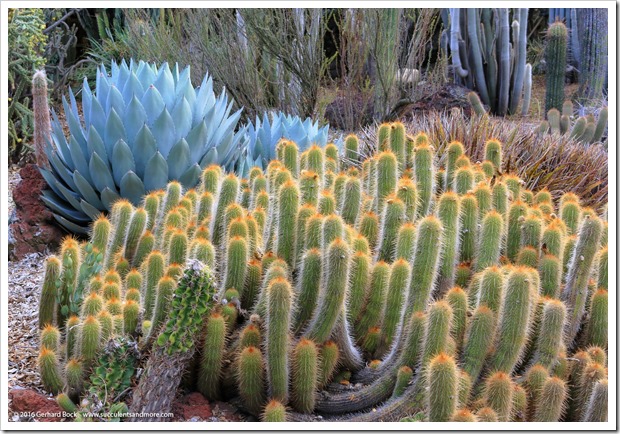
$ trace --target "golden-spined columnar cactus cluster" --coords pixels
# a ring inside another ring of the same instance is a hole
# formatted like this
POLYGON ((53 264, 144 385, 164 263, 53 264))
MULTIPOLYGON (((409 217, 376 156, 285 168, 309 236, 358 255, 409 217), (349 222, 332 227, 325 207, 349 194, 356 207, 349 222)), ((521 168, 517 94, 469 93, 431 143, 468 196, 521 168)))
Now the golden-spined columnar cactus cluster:
MULTIPOLYGON (((40 370, 45 387, 52 393, 66 392, 76 404, 91 381, 109 339, 134 339, 147 370, 133 391, 132 410, 168 410, 178 386, 201 392, 210 400, 232 400, 248 413, 265 420, 347 420, 512 421, 605 420, 607 396, 607 222, 567 193, 556 204, 548 191, 530 192, 516 175, 499 173, 503 148, 495 139, 486 143, 486 160, 471 162, 458 141, 448 144, 445 167, 438 167, 439 158, 424 132, 409 136, 400 122, 379 126, 377 153, 364 161, 356 161, 359 138, 346 137, 342 160, 337 146, 312 147, 300 153, 295 143, 283 140, 267 170, 252 168, 247 179, 225 174, 219 166, 206 167, 197 188, 184 191, 177 182, 146 196, 139 208, 125 201, 116 202, 109 217, 94 221, 88 243, 68 238, 58 255, 48 258, 40 310, 41 342, 40 370)), ((128 400, 130 393, 109 399, 128 400)))

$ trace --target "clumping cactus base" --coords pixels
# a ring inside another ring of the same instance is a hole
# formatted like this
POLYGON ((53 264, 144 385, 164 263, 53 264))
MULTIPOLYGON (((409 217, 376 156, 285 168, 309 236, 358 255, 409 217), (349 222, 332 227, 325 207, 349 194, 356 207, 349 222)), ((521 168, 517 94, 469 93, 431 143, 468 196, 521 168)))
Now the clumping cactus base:
POLYGON ((59 405, 77 413, 77 420, 103 420, 90 414, 99 408, 117 412, 114 420, 166 420, 134 414, 170 411, 176 394, 197 390, 209 398, 230 401, 242 411, 264 421, 605 421, 607 403, 607 222, 566 193, 556 205, 548 191, 530 192, 514 174, 500 174, 502 147, 496 139, 487 142, 484 162, 471 162, 460 143, 451 143, 445 169, 425 134, 407 135, 401 123, 380 126, 378 153, 363 161, 353 158, 360 139, 346 137, 346 158, 339 158, 335 146, 311 147, 301 153, 291 141, 281 141, 266 169, 253 168, 243 180, 215 165, 205 168, 195 189, 184 190, 178 181, 145 196, 138 208, 123 199, 113 204, 109 219, 102 216, 92 224, 90 242, 66 238, 59 254, 48 258, 40 305, 40 373, 45 388, 58 396, 59 405))

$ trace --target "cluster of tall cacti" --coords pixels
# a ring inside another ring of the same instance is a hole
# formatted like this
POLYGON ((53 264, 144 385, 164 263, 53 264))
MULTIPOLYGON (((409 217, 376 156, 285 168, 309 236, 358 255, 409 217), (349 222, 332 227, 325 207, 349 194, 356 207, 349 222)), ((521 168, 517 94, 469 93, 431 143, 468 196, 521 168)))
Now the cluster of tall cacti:
POLYGON ((583 102, 596 102, 602 98, 604 89, 607 89, 608 62, 607 53, 608 12, 606 8, 549 8, 549 25, 551 26, 558 22, 564 23, 568 32, 569 48, 567 54, 571 67, 578 72, 578 81, 580 85, 576 97, 583 102))
MULTIPOLYGON (((607 415, 607 222, 566 193, 556 205, 548 191, 530 192, 516 175, 499 173, 503 149, 495 139, 486 144, 485 162, 472 163, 459 142, 449 143, 445 167, 437 167, 438 156, 424 132, 410 137, 401 122, 379 126, 377 154, 353 167, 342 161, 334 144, 299 152, 295 143, 284 140, 277 146, 277 158, 264 170, 253 168, 247 180, 225 174, 219 166, 206 167, 197 188, 185 191, 175 182, 145 197, 140 208, 119 200, 109 216, 94 222, 89 242, 66 239, 58 256, 49 257, 40 308, 41 342, 40 368, 43 385, 67 408, 75 408, 80 397, 97 404, 97 387, 109 380, 107 405, 129 402, 130 413, 169 412, 178 387, 197 390, 210 400, 231 400, 246 412, 265 421, 320 420, 399 420, 413 416, 419 421, 605 420, 607 415), (101 366, 139 366, 145 368, 130 394, 122 386, 133 379, 112 374, 101 366), (118 340, 135 342, 141 358, 116 349, 118 340), (74 314, 60 307, 65 296, 80 309, 74 314), (88 254, 100 259, 101 266, 85 265, 88 254), (74 295, 80 275, 84 283, 82 293, 74 295)), ((356 159, 360 139, 350 135, 345 141, 346 162, 356 159)))
POLYGON ((547 119, 542 121, 536 130, 536 134, 558 134, 562 135, 569 134, 570 137, 584 144, 590 144, 599 142, 603 142, 607 146, 606 130, 608 123, 608 106, 601 109, 597 119, 592 113, 585 116, 579 116, 571 126, 574 111, 572 102, 567 100, 562 105, 561 112, 555 108, 550 109, 547 113, 547 119))
POLYGON ((510 24, 510 8, 452 8, 442 10, 442 18, 445 29, 441 39, 445 51, 449 49, 455 76, 469 88, 475 90, 484 104, 490 108, 491 112, 501 116, 516 113, 522 99, 521 113, 528 113, 531 93, 531 66, 526 63, 527 39, 527 26, 528 8, 515 9, 510 24))

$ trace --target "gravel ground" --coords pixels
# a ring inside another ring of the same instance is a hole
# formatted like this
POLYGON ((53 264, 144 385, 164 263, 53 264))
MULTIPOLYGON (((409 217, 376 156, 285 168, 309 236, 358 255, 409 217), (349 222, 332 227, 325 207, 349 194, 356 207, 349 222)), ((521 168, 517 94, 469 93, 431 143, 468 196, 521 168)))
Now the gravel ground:
POLYGON ((8 307, 8 346, 9 350, 8 359, 8 389, 18 386, 28 388, 33 388, 43 391, 37 369, 38 325, 37 301, 39 297, 44 275, 44 256, 34 253, 17 262, 9 262, 8 273, 9 286, 8 307))
MULTIPOLYGON (((44 277, 44 256, 35 253, 29 255, 20 261, 8 261, 8 270, 8 389, 21 388, 33 389, 44 393, 37 368, 38 324, 37 300, 39 299, 41 285, 44 277)), ((20 180, 18 169, 12 166, 9 170, 8 182, 10 193, 20 180)), ((9 217, 15 208, 11 193, 9 195, 8 202, 8 211, 9 217)), ((15 420, 15 414, 9 410, 9 420, 15 420)))

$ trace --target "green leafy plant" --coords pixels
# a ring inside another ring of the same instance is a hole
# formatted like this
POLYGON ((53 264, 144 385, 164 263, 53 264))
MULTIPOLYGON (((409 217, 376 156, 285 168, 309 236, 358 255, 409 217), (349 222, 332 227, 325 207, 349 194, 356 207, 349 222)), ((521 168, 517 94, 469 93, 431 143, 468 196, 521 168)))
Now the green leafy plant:
POLYGON ((33 134, 33 117, 31 105, 31 86, 33 74, 45 65, 46 60, 43 56, 47 39, 43 32, 46 26, 42 9, 27 8, 9 9, 7 28, 8 26, 8 96, 9 100, 7 116, 9 121, 8 126, 9 139, 8 148, 10 161, 16 163, 23 159, 25 154, 30 150, 27 144, 33 134))

